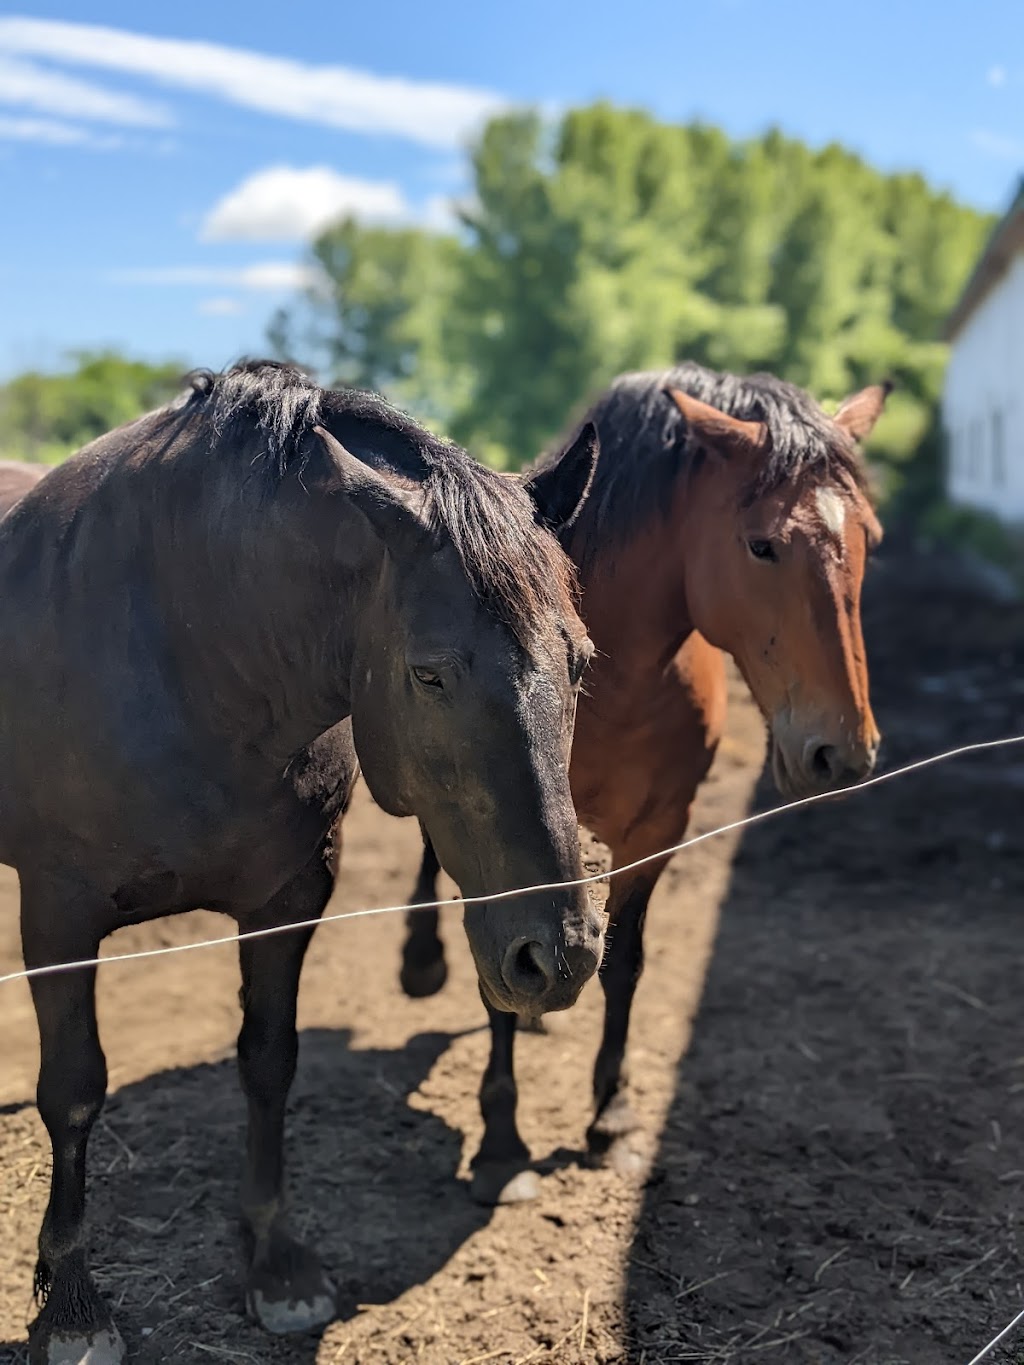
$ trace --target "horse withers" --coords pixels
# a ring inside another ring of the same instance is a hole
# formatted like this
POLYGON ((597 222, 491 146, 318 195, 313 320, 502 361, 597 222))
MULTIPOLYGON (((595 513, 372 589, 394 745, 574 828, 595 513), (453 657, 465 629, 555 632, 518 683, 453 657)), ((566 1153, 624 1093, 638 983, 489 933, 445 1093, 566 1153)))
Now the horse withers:
MULTIPOLYGON (((869 433, 882 411, 887 388, 873 385, 852 396, 830 418, 805 392, 768 374, 741 379, 688 363, 670 371, 623 375, 594 403, 585 420, 596 425, 601 449, 589 497, 562 538, 579 572, 584 620, 597 651, 579 707, 569 775, 580 821, 609 846, 614 870, 647 858, 645 865, 612 877, 609 901, 609 949, 600 969, 606 1002, 604 1035, 594 1070, 594 1117, 587 1135, 591 1157, 631 1169, 642 1159, 632 1138, 639 1126, 629 1103, 624 1058, 632 998, 643 968, 643 926, 649 898, 668 859, 662 852, 683 841, 697 790, 710 768, 724 724, 727 697, 723 653, 733 655, 767 721, 773 777, 784 797, 836 789, 870 774, 880 741, 871 706, 859 603, 866 559, 881 536, 856 443, 869 433)), ((410 913, 400 979, 407 994, 424 995, 439 989, 447 975, 435 910, 410 913)), ((497 1119, 505 1149, 529 1156, 516 1131, 512 1052, 515 1016, 492 1014, 491 1086, 509 1097, 497 1119)), ((537 1179, 525 1171, 502 1187, 482 1178, 474 1190, 484 1200, 528 1197, 537 1179)), ((426 903, 436 898, 437 861, 428 844, 413 899, 426 903)), ((527 478, 560 480, 558 464, 542 462, 527 478)))
MULTIPOLYGON (((315 921, 333 889, 331 831, 347 805, 357 771, 352 732, 370 791, 388 812, 417 816, 467 897, 579 878, 581 870, 567 768, 577 688, 591 648, 573 605, 571 566, 548 528, 571 520, 593 472, 592 438, 575 443, 548 500, 492 473, 371 395, 325 392, 292 368, 254 361, 219 376, 199 375, 184 398, 98 440, 29 490, 0 524, 0 855, 20 874, 25 965, 33 970, 96 957, 102 938, 116 928, 201 906, 233 915, 242 931, 315 921)), ((84 1229, 86 1142, 104 1100, 107 1069, 97 1030, 94 968, 39 974, 30 981, 42 1043, 37 1105, 54 1149, 50 1197, 40 1236, 35 1288, 42 1307, 29 1335, 33 1362, 109 1365, 125 1358, 121 1338, 88 1270, 84 1229)), ((334 1315, 333 1288, 316 1255, 290 1233, 283 1198, 283 1113, 297 1058, 296 994, 309 927, 240 943, 243 1019, 237 1055, 249 1112, 242 1195, 247 1307, 271 1331, 309 1330, 334 1315)), ((474 905, 465 920, 484 995, 495 1008, 530 1012, 568 1007, 598 965, 603 925, 580 887, 474 905)))

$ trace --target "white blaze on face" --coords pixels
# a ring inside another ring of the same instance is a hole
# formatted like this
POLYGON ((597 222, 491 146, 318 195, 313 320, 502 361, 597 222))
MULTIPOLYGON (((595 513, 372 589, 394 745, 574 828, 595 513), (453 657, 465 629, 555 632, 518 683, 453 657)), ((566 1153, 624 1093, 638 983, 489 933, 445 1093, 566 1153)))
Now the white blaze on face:
POLYGON ((835 490, 826 488, 819 488, 816 493, 816 500, 819 513, 825 526, 829 532, 838 537, 842 535, 845 521, 846 509, 844 499, 835 490))

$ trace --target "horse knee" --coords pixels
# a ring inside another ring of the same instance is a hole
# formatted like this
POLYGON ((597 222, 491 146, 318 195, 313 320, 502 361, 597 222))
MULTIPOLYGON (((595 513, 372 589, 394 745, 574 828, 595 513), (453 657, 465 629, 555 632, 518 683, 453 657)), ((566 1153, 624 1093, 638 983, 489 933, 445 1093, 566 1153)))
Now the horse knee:
POLYGON ((53 1063, 42 1065, 37 1092, 37 1107, 42 1120, 50 1135, 58 1133, 63 1137, 87 1137, 102 1109, 105 1101, 107 1077, 105 1064, 100 1059, 88 1064, 71 1067, 66 1057, 62 1068, 53 1063))

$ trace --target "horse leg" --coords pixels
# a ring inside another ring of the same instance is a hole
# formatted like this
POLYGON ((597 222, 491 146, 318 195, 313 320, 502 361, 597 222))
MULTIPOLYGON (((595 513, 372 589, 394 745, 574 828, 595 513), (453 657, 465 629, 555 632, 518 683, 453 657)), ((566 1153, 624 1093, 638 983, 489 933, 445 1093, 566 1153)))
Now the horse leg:
MULTIPOLYGON (((106 1061, 99 1040, 95 1003, 95 968, 84 968, 31 979, 30 986, 38 1023, 41 1054, 36 1104, 52 1145, 51 1191, 39 1238, 34 1294, 42 1308, 29 1330, 31 1365, 117 1365, 126 1359, 123 1342, 89 1272, 84 1231, 86 1156, 91 1129, 104 1104, 107 1081, 106 1061)), ((98 903, 87 896, 59 894, 55 887, 38 887, 27 877, 22 884, 22 933, 25 965, 29 969, 57 962, 95 958, 102 935, 98 903)))
POLYGON ((632 1110, 628 1096, 628 1075, 625 1059, 630 1013, 635 991, 643 969, 643 933, 647 907, 663 863, 652 873, 648 865, 640 874, 614 879, 609 903, 609 945, 599 973, 605 996, 605 1015, 603 1037, 596 1060, 593 1080, 595 1115, 586 1135, 591 1158, 619 1168, 625 1174, 637 1165, 637 1155, 631 1149, 627 1138, 641 1127, 632 1110))
POLYGON ((514 1074, 513 1052, 517 1020, 515 1015, 496 1010, 485 1000, 491 1031, 491 1050, 480 1093, 480 1103, 485 1126, 481 1145, 472 1162, 471 1192, 474 1200, 485 1205, 521 1202, 534 1198, 540 1190, 537 1174, 529 1169, 530 1155, 518 1132, 516 1121, 517 1089, 514 1074))
MULTIPOLYGON (((447 980, 447 968, 442 941, 439 934, 439 913, 437 907, 409 910, 406 915, 407 936, 403 945, 400 980, 403 991, 411 998, 422 998, 432 996, 441 990, 447 980)), ((429 905, 437 899, 437 879, 440 869, 436 854, 430 841, 424 832, 423 856, 417 882, 409 903, 429 905)))
MULTIPOLYGON (((285 1214, 283 1142, 286 1099, 295 1073, 298 1047, 296 1011, 300 972, 313 929, 305 928, 240 943, 243 1021, 238 1041, 239 1070, 248 1105, 247 1147, 241 1194, 243 1237, 247 1258, 246 1307, 269 1332, 282 1333, 314 1330, 335 1317, 335 1292, 315 1253, 301 1245, 290 1233, 285 1214)), ((334 876, 319 854, 301 875, 285 886, 246 929, 318 919, 330 896, 334 876)))

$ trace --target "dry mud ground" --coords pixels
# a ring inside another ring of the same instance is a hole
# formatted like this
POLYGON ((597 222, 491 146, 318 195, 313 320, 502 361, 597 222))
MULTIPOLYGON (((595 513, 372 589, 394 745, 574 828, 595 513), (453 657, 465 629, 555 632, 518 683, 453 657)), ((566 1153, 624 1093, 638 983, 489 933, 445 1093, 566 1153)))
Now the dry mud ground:
MULTIPOLYGON (((1024 748, 971 757, 705 843, 677 857, 662 881, 648 923, 648 963, 635 1010, 632 1078, 651 1137, 651 1170, 643 1183, 584 1168, 580 1159, 601 995, 589 985, 578 1008, 518 1044, 522 1131, 548 1174, 538 1203, 488 1212, 473 1207, 462 1180, 480 1131, 475 1094, 488 1043, 457 913, 448 912, 450 984, 434 1001, 405 1001, 396 984, 400 917, 328 925, 316 935, 301 996, 302 1055, 290 1116, 292 1195, 300 1230, 320 1247, 340 1286, 339 1319, 319 1339, 269 1340, 242 1317, 233 1211, 243 1114, 233 1066, 238 971, 231 947, 108 967, 101 974, 101 1014, 112 1092, 89 1153, 93 1262, 136 1362, 280 1362, 284 1365, 662 1362, 963 1365, 1022 1304, 1019 1235, 1024 1177, 1024 1003, 1021 996, 1024 748)), ((866 616, 887 767, 963 742, 1024 731, 1024 611, 972 597, 943 562, 890 553, 871 573, 866 616)), ((34 1242, 46 1195, 48 1150, 32 1101, 36 1046, 27 988, 0 986, 0 1361, 24 1361, 34 1242)), ((349 823, 337 910, 403 900, 419 853, 414 825, 385 818, 362 791, 349 823)), ((729 735, 701 799, 694 830, 707 830, 775 800, 760 780, 761 724, 737 685, 729 735)), ((226 922, 200 914, 124 932, 107 947, 121 951, 227 932, 226 922)), ((18 966, 16 879, 0 868, 0 973, 18 966)), ((1021 1360, 1009 1346, 991 1360, 1021 1360)))

